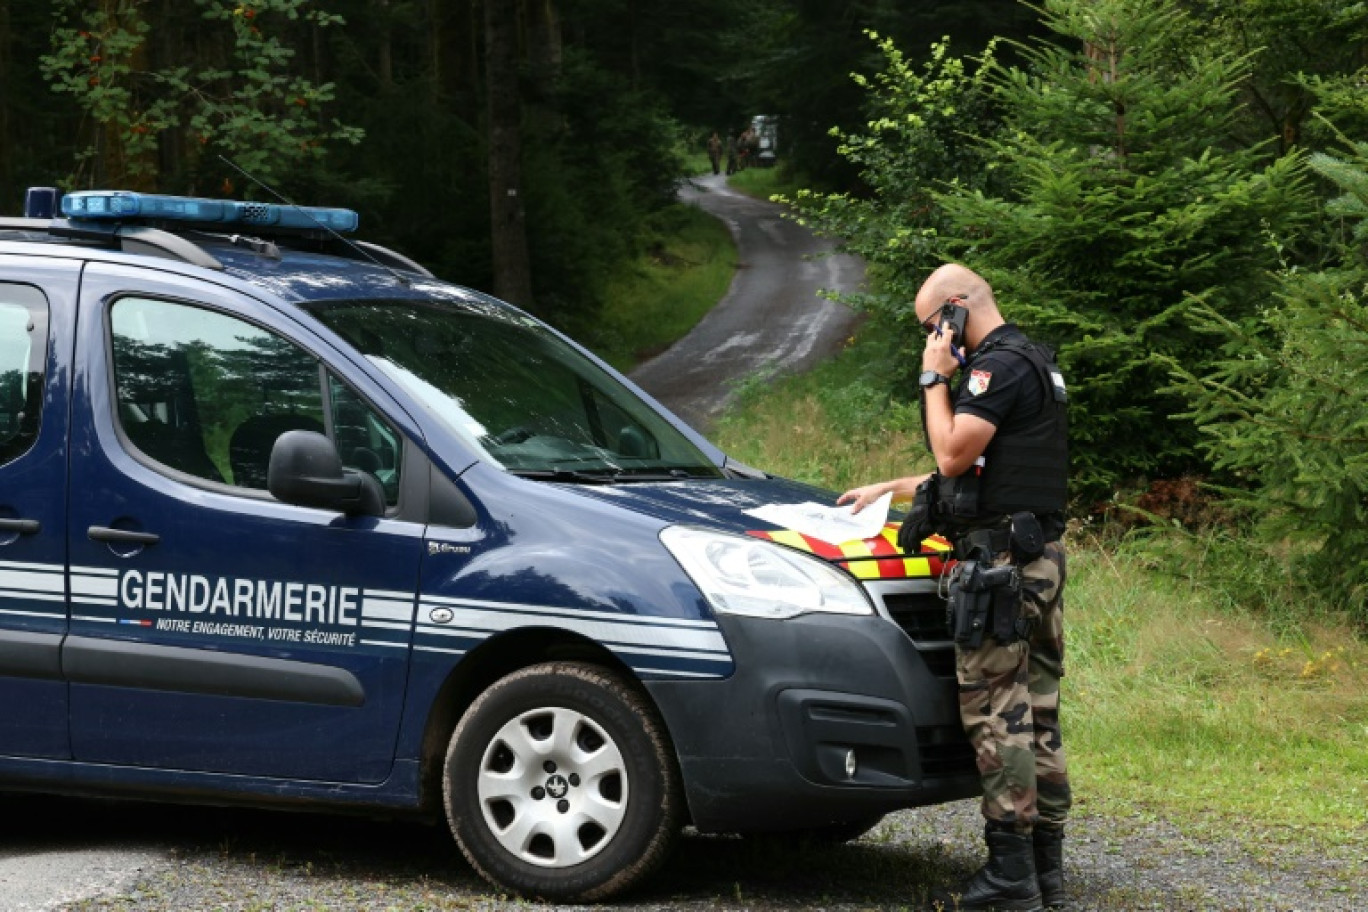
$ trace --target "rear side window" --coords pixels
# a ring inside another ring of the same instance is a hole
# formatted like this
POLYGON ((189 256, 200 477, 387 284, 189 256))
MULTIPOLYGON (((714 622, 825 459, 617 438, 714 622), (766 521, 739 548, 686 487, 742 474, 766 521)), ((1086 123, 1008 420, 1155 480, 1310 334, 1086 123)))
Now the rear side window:
POLYGON ((362 400, 329 374, 315 357, 273 332, 226 314, 180 303, 127 297, 115 303, 111 313, 111 339, 119 420, 127 438, 145 455, 174 470, 207 480, 253 490, 265 490, 270 453, 277 437, 289 430, 308 430, 331 436, 346 466, 371 472, 381 480, 389 506, 397 505, 400 448, 398 435, 362 400))
POLYGON ((48 329, 48 303, 42 292, 32 286, 0 282, 0 464, 9 463, 26 453, 36 441, 40 425, 46 364, 48 329))

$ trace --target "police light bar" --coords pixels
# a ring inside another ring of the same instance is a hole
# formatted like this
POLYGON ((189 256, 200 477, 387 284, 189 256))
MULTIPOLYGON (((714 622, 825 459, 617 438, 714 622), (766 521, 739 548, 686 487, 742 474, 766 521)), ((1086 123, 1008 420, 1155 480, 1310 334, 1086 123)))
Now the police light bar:
POLYGON ((86 220, 154 220, 217 224, 226 228, 266 227, 343 232, 354 232, 360 219, 355 211, 339 208, 282 206, 275 204, 172 196, 121 191, 81 191, 67 194, 61 200, 62 213, 69 219, 86 220))

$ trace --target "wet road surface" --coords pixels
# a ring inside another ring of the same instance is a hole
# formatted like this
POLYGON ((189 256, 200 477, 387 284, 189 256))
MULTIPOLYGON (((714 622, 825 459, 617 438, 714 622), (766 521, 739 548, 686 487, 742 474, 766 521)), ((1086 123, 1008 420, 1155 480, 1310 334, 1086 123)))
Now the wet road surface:
POLYGON ((687 335, 661 354, 631 371, 631 378, 667 407, 704 434, 734 397, 737 384, 751 377, 806 370, 840 349, 853 330, 857 316, 850 308, 819 296, 823 289, 854 291, 864 280, 864 262, 855 256, 832 253, 834 243, 783 217, 782 206, 748 197, 726 187, 725 177, 710 175, 692 180, 681 192, 681 198, 724 220, 737 244, 739 267, 725 298, 687 335))

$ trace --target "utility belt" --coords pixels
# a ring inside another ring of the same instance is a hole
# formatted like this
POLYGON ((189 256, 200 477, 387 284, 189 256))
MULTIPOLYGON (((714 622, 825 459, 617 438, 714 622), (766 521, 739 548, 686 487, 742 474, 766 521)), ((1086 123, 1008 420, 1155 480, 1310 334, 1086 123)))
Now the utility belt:
POLYGON ((991 556, 1007 551, 1012 552, 1014 562, 1021 566, 1031 563, 1043 554, 1045 544, 1060 540, 1065 528, 1063 516, 1056 513, 1036 514, 1026 510, 983 524, 977 524, 968 529, 949 533, 948 537, 953 545, 957 559, 971 559, 985 554, 991 556))
POLYGON ((947 628, 958 646, 969 651, 980 647, 986 634, 1005 646, 1030 637, 1038 618, 1022 611, 1022 569, 1043 556, 1046 543, 1060 539, 1065 528, 1062 514, 1023 511, 994 518, 978 515, 977 471, 964 478, 948 481, 933 473, 916 491, 911 508, 900 529, 897 542, 905 553, 919 553, 923 539, 934 532, 945 535, 953 544, 956 563, 948 579, 947 628), (999 564, 998 556, 1006 552, 1010 558, 999 564))
POLYGON ((948 579, 947 626, 954 641, 963 650, 979 649, 986 634, 1005 646, 1030 638, 1039 619, 1022 611, 1022 568, 1041 558, 1047 542, 1057 540, 1062 530, 1062 520, 1048 515, 1045 522, 1035 514, 1023 511, 1001 519, 992 525, 960 532, 952 537, 957 561, 948 579), (1008 553, 1006 562, 998 562, 998 555, 1008 553))

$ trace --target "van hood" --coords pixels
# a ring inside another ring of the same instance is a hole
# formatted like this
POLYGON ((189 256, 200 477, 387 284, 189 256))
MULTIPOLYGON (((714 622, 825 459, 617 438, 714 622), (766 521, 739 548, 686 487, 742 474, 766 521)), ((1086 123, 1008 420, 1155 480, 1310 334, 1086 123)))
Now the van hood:
POLYGON ((892 520, 876 538, 838 544, 821 541, 747 514, 748 510, 767 505, 813 502, 829 505, 835 503, 836 493, 779 477, 760 480, 746 479, 693 480, 664 483, 644 483, 603 486, 574 486, 575 493, 661 520, 667 524, 686 524, 768 539, 829 560, 862 579, 936 578, 944 571, 949 544, 936 536, 922 543, 920 555, 905 555, 896 544, 898 522, 892 520))
POLYGON ((613 485, 579 485, 567 486, 578 494, 659 519, 668 524, 686 524, 740 533, 778 529, 773 523, 748 515, 744 512, 764 505, 811 502, 834 505, 836 493, 782 478, 761 479, 690 479, 677 482, 649 482, 613 485))

